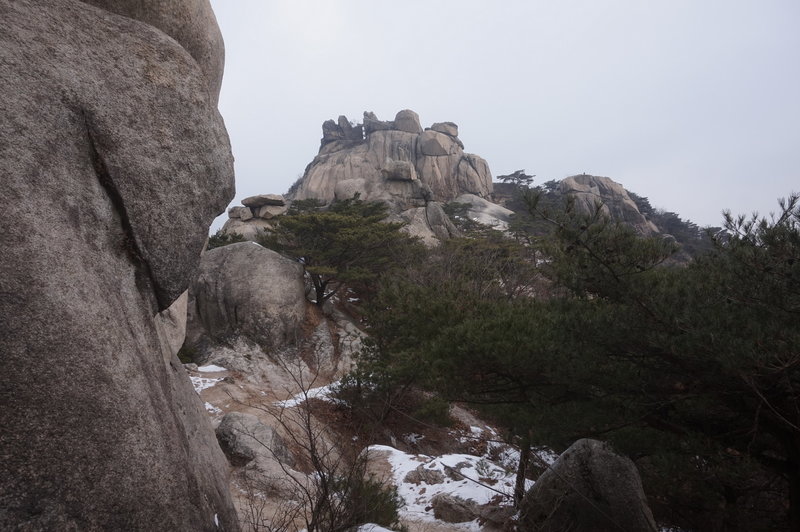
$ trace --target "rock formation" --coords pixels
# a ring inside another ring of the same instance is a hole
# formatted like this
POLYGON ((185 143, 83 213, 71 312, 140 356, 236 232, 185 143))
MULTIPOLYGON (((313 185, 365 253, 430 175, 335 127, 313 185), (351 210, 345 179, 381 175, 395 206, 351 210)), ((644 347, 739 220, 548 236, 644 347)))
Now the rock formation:
POLYGON ((242 202, 242 206, 231 207, 228 211, 229 220, 223 226, 222 231, 227 234, 241 234, 246 240, 256 241, 259 231, 270 230, 273 225, 268 221, 284 213, 289 209, 282 195, 264 194, 245 198, 242 202))
POLYGON ((281 379, 290 377, 285 366, 302 366, 299 370, 305 374, 319 374, 328 377, 349 370, 354 353, 360 349, 363 335, 339 310, 327 308, 325 316, 308 300, 303 268, 300 264, 252 242, 242 242, 210 250, 203 255, 198 276, 191 286, 188 307, 188 318, 185 348, 199 363, 214 364, 247 375, 250 382, 282 387, 281 379))
POLYGON ((216 431, 217 436, 223 450, 231 463, 239 465, 244 465, 254 460, 277 460, 290 466, 294 465, 293 457, 283 440, 273 428, 261 422, 255 415, 237 412, 230 412, 224 416, 216 431))
MULTIPOLYGON (((330 304, 323 310, 308 301, 303 268, 299 263, 252 242, 241 242, 213 249, 203 254, 199 274, 190 287, 187 332, 182 354, 192 358, 201 366, 186 364, 199 374, 192 378, 202 380, 204 372, 216 372, 207 389, 201 390, 210 412, 221 422, 215 433, 231 465, 231 490, 244 524, 253 525, 252 504, 257 504, 266 519, 278 519, 286 505, 302 507, 302 486, 308 485, 309 448, 300 443, 306 436, 302 412, 293 409, 300 403, 291 399, 332 381, 351 369, 354 356, 361 348, 364 334, 357 326, 355 320, 330 304), (275 401, 289 400, 287 405, 275 401)), ((255 209, 264 207, 259 200, 245 200, 255 209)))
MULTIPOLYGON (((304 475, 294 470, 297 465, 293 456, 278 430, 285 428, 276 420, 267 415, 266 425, 256 415, 237 412, 228 412, 222 419, 216 430, 217 437, 223 450, 231 463, 235 468, 234 477, 242 485, 249 485, 272 499, 282 498, 291 500, 297 490, 296 479, 301 479, 304 475)), ((303 437, 298 434, 291 437, 303 437)))
POLYGON ((387 222, 400 222, 406 224, 403 230, 409 234, 420 238, 423 243, 429 246, 435 246, 441 241, 457 235, 458 231, 446 215, 440 203, 436 202, 428 202, 426 206, 414 207, 389 216, 387 222))
POLYGON ((656 525, 646 500, 637 468, 630 459, 616 454, 605 444, 595 440, 583 439, 578 441, 565 451, 551 467, 543 473, 525 496, 521 509, 521 523, 524 530, 592 532, 615 532, 622 530, 633 532, 656 532, 656 525))
POLYGON ((492 190, 491 174, 487 164, 481 157, 463 152, 463 144, 458 137, 458 127, 451 122, 438 123, 423 131, 417 114, 409 110, 399 111, 392 122, 379 121, 373 113, 364 112, 364 124, 352 126, 345 116, 340 116, 337 123, 329 119, 323 126, 323 136, 319 153, 307 167, 301 183, 293 195, 293 199, 315 198, 325 202, 352 197, 353 193, 360 192, 362 199, 387 201, 406 208, 423 206, 426 200, 446 202, 465 192, 488 198, 492 190))
POLYGON ((399 111, 393 121, 380 121, 373 113, 365 112, 363 124, 351 125, 345 116, 340 116, 337 122, 330 120, 323 124, 323 136, 319 153, 306 169, 297 189, 291 195, 292 199, 318 199, 324 202, 351 198, 358 193, 363 200, 387 202, 392 213, 389 221, 404 222, 409 233, 420 237, 427 245, 433 245, 456 234, 456 230, 442 210, 441 203, 451 201, 462 194, 471 194, 483 198, 488 197, 492 190, 491 174, 487 162, 480 157, 464 152, 457 125, 451 122, 436 123, 423 131, 417 113, 409 110, 399 111))
POLYGON ((235 336, 243 336, 255 342, 267 351, 287 345, 295 341, 306 312, 306 301, 302 266, 278 253, 247 241, 214 249, 204 253, 199 273, 190 290, 187 344, 196 347, 203 343, 214 342, 224 342, 235 336))
POLYGON ((0 377, 0 528, 7 530, 238 530, 228 490, 226 464, 201 404, 173 350, 180 332, 179 299, 194 276, 210 223, 233 196, 233 170, 229 142, 215 105, 222 67, 221 39, 207 0, 154 1, 0 0, 0 156, 4 178, 0 201, 0 254, 0 354, 4 369, 0 377))
POLYGON ((629 225, 640 234, 647 236, 658 233, 659 229, 640 212, 636 204, 630 197, 626 189, 620 184, 607 177, 601 177, 582 174, 563 179, 559 184, 559 192, 567 196, 572 196, 575 200, 575 207, 582 212, 587 213, 593 211, 597 203, 601 203, 603 212, 613 218, 629 225))
POLYGON ((452 493, 440 493, 431 498, 431 507, 435 518, 448 523, 463 523, 478 520, 482 525, 482 530, 508 530, 505 525, 515 512, 513 506, 499 506, 495 504, 478 504, 471 500, 462 498, 452 493))
POLYGON ((160 0, 138 0, 134 2, 127 0, 81 0, 84 2, 123 16, 146 23, 158 29, 178 42, 193 57, 205 76, 210 98, 217 105, 222 81, 224 66, 224 43, 209 1, 187 0, 171 0, 167 2, 160 0))
MULTIPOLYGON (((393 121, 380 121, 373 113, 365 112, 363 124, 353 124, 344 116, 322 123, 323 136, 319 153, 307 167, 301 180, 287 195, 287 201, 317 199, 324 203, 351 198, 356 194, 366 201, 382 201, 388 204, 391 215, 389 221, 407 223, 406 230, 431 246, 458 233, 442 209, 442 204, 465 194, 480 200, 492 194, 492 179, 488 164, 481 157, 463 152, 464 145, 458 137, 458 126, 451 122, 436 123, 424 130, 415 111, 403 110, 398 113, 393 121)), ((224 234, 238 233, 249 240, 256 240, 257 232, 272 229, 271 219, 287 211, 281 196, 267 195, 253 198, 272 196, 281 200, 259 209, 244 199, 242 205, 229 209, 229 219, 222 228, 224 234)))
POLYGON ((473 220, 501 231, 506 231, 509 223, 514 212, 508 209, 490 201, 472 194, 462 194, 455 199, 455 202, 467 205, 466 214, 473 220))

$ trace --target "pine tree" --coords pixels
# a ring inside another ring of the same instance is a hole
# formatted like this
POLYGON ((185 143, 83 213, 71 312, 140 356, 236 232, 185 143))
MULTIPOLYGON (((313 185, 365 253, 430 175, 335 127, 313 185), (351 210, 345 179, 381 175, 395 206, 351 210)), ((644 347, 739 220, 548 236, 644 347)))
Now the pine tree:
POLYGON ((392 269, 419 252, 420 243, 401 230, 404 224, 384 222, 387 215, 387 206, 381 202, 366 202, 356 196, 351 199, 335 202, 326 210, 321 209, 319 201, 307 201, 287 214, 278 218, 272 231, 261 235, 259 242, 263 245, 295 259, 302 264, 314 288, 316 305, 321 306, 345 285, 364 290, 382 274, 392 269))
POLYGON ((775 219, 726 217, 726 234, 716 240, 714 250, 684 267, 663 266, 675 244, 662 238, 645 239, 595 213, 585 217, 565 215, 558 220, 544 260, 539 260, 536 270, 551 279, 547 291, 519 291, 510 297, 494 256, 470 251, 451 261, 445 256, 426 261, 428 273, 395 278, 383 289, 372 316, 373 332, 385 354, 384 363, 397 362, 416 371, 417 381, 453 399, 477 403, 521 436, 531 435, 534 444, 563 449, 581 436, 608 440, 637 461, 658 515, 671 524, 702 529, 787 529, 783 505, 790 507, 789 527, 800 530, 800 273, 800 202, 791 196, 775 219))

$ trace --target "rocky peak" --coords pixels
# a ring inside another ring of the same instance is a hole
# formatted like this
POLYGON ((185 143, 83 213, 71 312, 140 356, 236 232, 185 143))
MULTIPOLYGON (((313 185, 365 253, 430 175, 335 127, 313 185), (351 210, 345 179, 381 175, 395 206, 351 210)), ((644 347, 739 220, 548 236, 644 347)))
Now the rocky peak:
POLYGON ((319 153, 309 165, 291 199, 304 199, 315 198, 325 202, 352 197, 353 193, 359 193, 363 199, 387 201, 398 212, 414 207, 423 207, 429 201, 450 201, 465 193, 487 198, 492 192, 491 173, 485 160, 475 155, 464 152, 464 145, 458 137, 458 126, 451 122, 439 122, 423 130, 419 117, 413 110, 402 110, 390 121, 381 121, 373 112, 365 112, 362 124, 353 124, 344 116, 322 123, 323 134, 319 153))
MULTIPOLYGON (((353 123, 344 115, 323 122, 319 153, 307 167, 301 180, 286 196, 286 203, 296 200, 316 199, 325 203, 352 198, 356 194, 366 201, 383 201, 389 206, 390 220, 407 223, 407 231, 421 238, 431 245, 458 232, 443 212, 441 204, 466 195, 480 202, 492 195, 492 178, 488 165, 482 157, 464 152, 464 145, 458 137, 458 126, 452 122, 438 122, 423 130, 418 114, 410 110, 401 110, 392 121, 381 121, 373 112, 364 112, 362 123, 353 123)), ((229 219, 221 230, 226 234, 236 233, 255 241, 258 231, 271 230, 273 217, 284 213, 287 209, 282 197, 275 203, 260 203, 269 194, 243 200, 243 205, 229 209, 229 219)))
POLYGON ((646 218, 639 210, 636 204, 623 186, 607 177, 601 177, 584 174, 580 174, 563 179, 559 184, 559 191, 565 195, 575 197, 575 207, 579 210, 586 213, 592 211, 597 203, 601 203, 603 212, 613 218, 622 221, 631 226, 639 233, 643 235, 649 235, 660 232, 657 226, 646 218))
POLYGON ((352 125, 344 115, 340 115, 337 121, 331 120, 325 121, 322 126, 323 136, 321 143, 322 146, 333 142, 344 141, 355 141, 359 144, 364 138, 364 130, 363 125, 352 125))

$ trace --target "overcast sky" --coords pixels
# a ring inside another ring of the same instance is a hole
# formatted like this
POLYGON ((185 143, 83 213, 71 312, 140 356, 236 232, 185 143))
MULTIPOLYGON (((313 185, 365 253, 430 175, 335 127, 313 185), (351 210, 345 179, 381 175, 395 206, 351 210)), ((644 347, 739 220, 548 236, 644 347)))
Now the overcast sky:
POLYGON ((660 206, 702 225, 719 225, 723 208, 739 213, 775 211, 778 199, 800 189, 800 1, 796 0, 526 0, 404 0, 211 0, 226 43, 226 69, 220 104, 230 134, 236 161, 237 200, 259 193, 284 193, 318 152, 322 121, 342 115, 360 122, 365 109, 388 121, 402 108, 418 111, 423 127, 442 121, 456 122, 466 150, 487 159, 494 177, 524 168, 539 183, 584 172, 609 177, 660 206))

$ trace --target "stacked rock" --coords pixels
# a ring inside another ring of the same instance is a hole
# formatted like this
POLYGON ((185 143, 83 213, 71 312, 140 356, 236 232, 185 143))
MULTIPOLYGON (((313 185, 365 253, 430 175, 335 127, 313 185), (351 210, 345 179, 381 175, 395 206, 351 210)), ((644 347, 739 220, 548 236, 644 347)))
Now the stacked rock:
POLYGON ((288 206, 283 196, 276 194, 261 194, 243 199, 240 206, 231 207, 228 211, 229 220, 223 225, 222 232, 228 234, 238 233, 248 240, 255 240, 259 231, 271 229, 272 225, 268 221, 287 212, 288 206))
POLYGON ((242 207, 237 206, 229 209, 229 218, 238 218, 245 220, 254 217, 268 220, 274 217, 285 213, 288 209, 283 196, 275 194, 263 194, 245 198, 242 202, 242 207))

